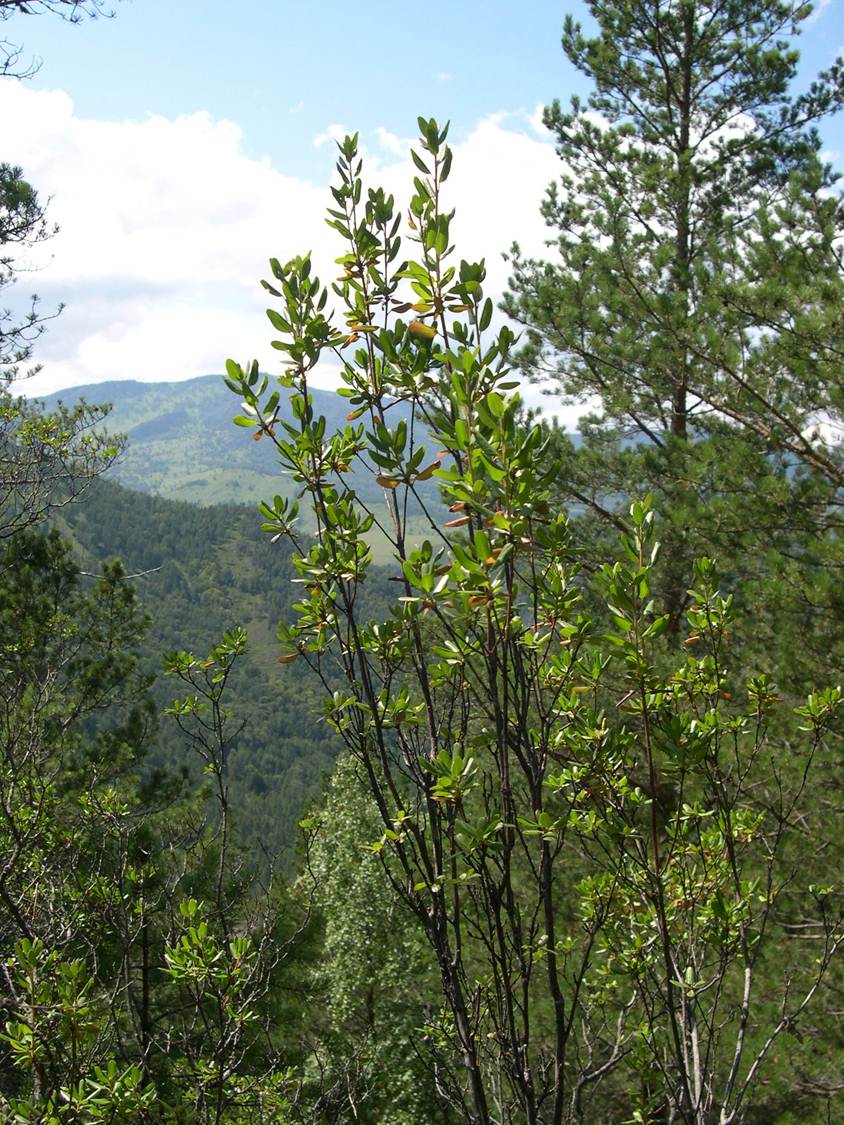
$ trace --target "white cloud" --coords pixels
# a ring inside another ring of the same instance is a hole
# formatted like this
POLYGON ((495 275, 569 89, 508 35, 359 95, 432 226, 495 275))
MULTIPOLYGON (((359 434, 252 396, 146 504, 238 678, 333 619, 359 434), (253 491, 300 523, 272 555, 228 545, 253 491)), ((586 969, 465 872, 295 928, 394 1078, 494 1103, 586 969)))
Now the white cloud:
MULTIPOLYGON (((45 369, 26 389, 29 394, 115 378, 176 379, 220 371, 228 355, 244 361, 255 353, 270 370, 276 366, 269 344, 272 332, 263 315, 267 296, 258 284, 271 254, 283 260, 311 248, 318 273, 327 281, 336 273, 337 235, 324 224, 324 210, 330 199, 326 185, 307 183, 244 153, 238 125, 199 113, 172 119, 154 116, 138 122, 107 123, 78 117, 68 96, 61 92, 37 92, 10 81, 0 84, 0 117, 4 122, 4 150, 14 156, 43 197, 51 196, 50 216, 62 229, 42 252, 43 268, 24 284, 40 291, 46 309, 63 300, 68 307, 40 341, 37 357, 45 369)), ((453 230, 461 257, 487 259, 489 295, 498 298, 506 285, 507 267, 500 256, 516 238, 528 253, 542 253, 547 231, 537 209, 546 185, 560 171, 552 143, 532 136, 529 117, 488 116, 454 146, 454 167, 446 188, 446 205, 458 208, 453 230)), ((414 174, 405 139, 378 129, 379 156, 364 154, 371 177, 406 203, 414 174)), ((340 125, 331 125, 322 144, 347 132, 340 125)))
POLYGON ((529 115, 527 119, 533 130, 540 136, 544 138, 548 138, 550 132, 544 122, 544 113, 545 107, 543 103, 539 103, 529 115))
POLYGON ((380 146, 382 150, 392 155, 404 158, 408 156, 410 148, 413 142, 413 139, 403 139, 382 127, 377 127, 376 132, 380 146))
POLYGON ((452 78, 452 73, 445 71, 434 72, 433 77, 437 82, 449 82, 452 78))
MULTIPOLYGON (((560 172, 560 163, 550 139, 539 141, 520 128, 506 128, 507 116, 496 114, 483 119, 465 140, 455 144, 453 169, 447 188, 448 205, 457 208, 453 232, 461 257, 486 259, 488 286, 493 296, 505 290, 509 267, 501 256, 517 240, 528 254, 543 254, 549 233, 539 209, 546 187, 560 172)), ((520 127, 526 119, 515 120, 520 127)))
POLYGON ((341 142, 351 131, 341 124, 333 123, 328 125, 325 131, 315 136, 313 143, 315 148, 321 148, 333 142, 341 142))
POLYGON ((817 0, 810 15, 806 21, 807 25, 811 25, 815 23, 821 18, 823 14, 830 5, 833 0, 817 0))

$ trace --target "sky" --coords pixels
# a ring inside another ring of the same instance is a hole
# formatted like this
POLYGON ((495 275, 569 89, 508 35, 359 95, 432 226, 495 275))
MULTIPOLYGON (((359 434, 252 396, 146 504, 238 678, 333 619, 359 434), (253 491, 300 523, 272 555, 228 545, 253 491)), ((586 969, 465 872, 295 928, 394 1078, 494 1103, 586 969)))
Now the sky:
MULTIPOLYGON (((589 90, 559 48, 563 18, 568 11, 588 24, 584 5, 546 0, 427 0, 424 5, 323 0, 307 6, 299 0, 127 0, 115 4, 115 17, 69 25, 50 15, 12 17, 0 26, 2 38, 24 45, 24 58, 41 60, 36 75, 25 81, 0 79, 0 158, 21 165, 60 228, 55 237, 29 255, 17 293, 39 292, 44 310, 66 305, 37 346, 43 371, 22 388, 30 395, 113 379, 176 380, 221 371, 226 358, 257 358, 268 371, 276 366, 261 281, 270 255, 285 260, 310 248, 324 279, 333 276, 332 260, 341 250, 323 220, 336 155, 335 138, 360 130, 367 179, 405 198, 412 174, 407 151, 420 114, 450 121, 454 161, 448 202, 458 210, 453 230, 461 257, 487 259, 490 295, 499 296, 506 285, 507 267, 502 255, 515 239, 529 253, 542 254, 548 234, 538 210, 546 186, 559 174, 559 161, 540 117, 543 104, 589 90)), ((800 39, 802 87, 844 48, 844 0, 821 0, 800 39)), ((830 157, 844 167, 844 124, 840 116, 821 132, 830 157)))

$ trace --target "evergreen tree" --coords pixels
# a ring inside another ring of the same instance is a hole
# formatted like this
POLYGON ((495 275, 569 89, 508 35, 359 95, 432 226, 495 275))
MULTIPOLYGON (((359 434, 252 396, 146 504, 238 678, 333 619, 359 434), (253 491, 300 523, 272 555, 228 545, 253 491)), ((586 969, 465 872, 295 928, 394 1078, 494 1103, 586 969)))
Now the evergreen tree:
MULTIPOLYGON (((45 314, 40 308, 37 296, 30 297, 26 311, 0 305, 0 538, 5 538, 24 527, 37 523, 50 507, 62 504, 84 492, 91 480, 110 466, 118 452, 120 443, 96 430, 108 410, 81 403, 71 410, 61 406, 47 415, 10 391, 15 379, 37 372, 38 367, 29 367, 34 345, 49 320, 61 313, 61 307, 45 314)), ((31 249, 56 232, 47 219, 44 204, 19 167, 5 161, 0 162, 0 298, 5 302, 8 292, 20 276, 23 252, 31 249)), ((15 14, 55 13, 73 23, 103 11, 102 0, 0 0, 0 25, 15 14)), ((22 50, 0 37, 0 76, 22 76, 16 69, 22 50)))
POLYGON ((312 975, 315 996, 305 1028, 309 1050, 305 1074, 318 1120, 342 1123, 351 1117, 388 1125, 430 1125, 443 1120, 435 1091, 435 1053, 420 1031, 439 1008, 439 986, 425 947, 424 933, 416 917, 395 894, 389 878, 400 878, 400 870, 387 853, 361 849, 362 840, 377 840, 383 832, 379 813, 355 759, 341 756, 327 786, 321 807, 304 821, 308 835, 307 863, 299 881, 304 890, 313 883, 324 936, 312 975))
POLYGON ((288 1041, 276 1018, 283 1005, 279 983, 304 913, 273 889, 259 887, 241 849, 232 841, 226 769, 234 738, 231 717, 223 701, 230 672, 243 653, 245 636, 232 632, 201 661, 184 652, 172 654, 167 667, 187 691, 170 709, 213 783, 216 808, 143 760, 153 723, 146 676, 139 674, 137 653, 145 624, 130 584, 117 563, 103 568, 100 577, 82 576, 61 538, 27 529, 12 536, 0 553, 0 955, 4 984, 0 1010, 0 1118, 51 1125, 66 1122, 275 1122, 282 1119, 291 1086, 279 1058, 288 1041))
POLYGON ((811 480, 810 511, 825 513, 844 479, 840 451, 817 439, 816 422, 840 417, 836 356, 841 349, 841 207, 829 191, 834 177, 820 160, 815 122, 840 107, 843 93, 840 62, 797 99, 789 95, 798 59, 789 38, 811 11, 807 4, 745 0, 714 4, 692 0, 632 0, 590 5, 599 33, 589 37, 568 17, 562 45, 571 62, 595 83, 591 97, 564 110, 557 101, 545 113, 564 166, 559 183, 551 186, 543 210, 555 236, 555 259, 531 261, 514 249, 511 288, 504 307, 529 330, 520 363, 528 374, 550 376, 569 399, 586 403, 594 412, 583 425, 587 449, 570 458, 561 486, 564 499, 584 505, 603 520, 612 516, 612 497, 652 486, 669 521, 664 586, 676 626, 687 599, 681 575, 696 551, 718 551, 747 575, 742 555, 760 565, 760 537, 783 531, 781 546, 793 544, 796 506, 782 503, 797 463, 804 492, 811 480))

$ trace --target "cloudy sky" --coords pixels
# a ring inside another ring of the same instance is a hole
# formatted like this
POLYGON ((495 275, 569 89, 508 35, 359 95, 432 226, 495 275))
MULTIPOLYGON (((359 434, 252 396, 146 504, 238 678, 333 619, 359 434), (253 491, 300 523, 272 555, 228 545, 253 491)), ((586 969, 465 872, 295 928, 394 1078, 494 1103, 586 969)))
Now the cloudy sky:
MULTIPOLYGON (((46 309, 62 301, 67 308, 38 345, 43 371, 26 389, 31 394, 114 378, 171 380, 220 371, 226 357, 258 357, 269 370, 273 362, 260 282, 270 255, 284 259, 310 248, 327 278, 338 250, 322 217, 335 158, 334 137, 360 129, 370 179, 403 196, 411 175, 407 149, 419 113, 451 121, 455 158, 449 200, 458 210, 455 233, 461 256, 487 258, 492 291, 501 293, 508 272, 500 254, 515 240, 540 253, 546 233, 537 209, 544 189, 559 170, 553 146, 540 123, 540 106, 585 90, 558 47, 564 13, 583 16, 583 5, 539 0, 518 4, 501 0, 428 0, 424 6, 372 0, 320 0, 307 7, 298 0, 127 0, 116 5, 116 17, 70 26, 49 15, 13 18, 0 25, 3 39, 24 43, 26 56, 42 60, 30 81, 0 80, 3 159, 20 164, 49 206, 60 233, 31 257, 18 292, 38 291, 46 309)), ((803 84, 832 61, 844 42, 844 0, 826 0, 801 39, 803 84)), ((844 149, 840 119, 823 133, 829 152, 844 149)))

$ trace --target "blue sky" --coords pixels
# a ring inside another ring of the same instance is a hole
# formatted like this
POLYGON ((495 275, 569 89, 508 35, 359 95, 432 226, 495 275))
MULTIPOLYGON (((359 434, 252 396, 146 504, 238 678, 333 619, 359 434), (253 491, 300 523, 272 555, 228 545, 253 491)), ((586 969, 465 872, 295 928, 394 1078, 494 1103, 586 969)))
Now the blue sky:
POLYGON ((312 138, 338 119, 366 133, 380 126, 403 137, 421 113, 453 120, 457 135, 491 112, 525 110, 572 91, 577 78, 559 48, 564 12, 584 9, 541 0, 524 2, 429 0, 423 5, 366 0, 356 5, 342 0, 318 0, 312 5, 284 0, 249 0, 240 4, 206 0, 129 0, 115 5, 116 18, 74 27, 49 18, 15 18, 6 25, 8 38, 22 38, 44 64, 32 87, 68 90, 80 115, 111 120, 135 119, 151 112, 165 116, 205 110, 214 117, 234 120, 242 127, 244 152, 255 158, 265 156, 294 175, 323 177, 331 172, 331 152, 318 156, 312 138))
MULTIPOLYGON (((407 145, 419 113, 451 120, 455 150, 454 203, 458 207, 457 235, 463 256, 486 256, 498 292, 507 280, 500 253, 517 237, 530 251, 541 252, 545 233, 536 208, 558 165, 552 143, 539 124, 539 106, 587 89, 559 49, 564 13, 583 17, 584 6, 546 0, 397 3, 320 0, 309 6, 284 0, 129 0, 116 4, 116 17, 70 26, 50 16, 15 17, 0 25, 4 38, 25 43, 27 55, 41 57, 41 70, 27 83, 0 82, 5 159, 21 163, 41 194, 52 196, 51 215, 63 229, 29 264, 46 305, 63 300, 69 307, 44 337, 39 355, 45 371, 30 388, 38 392, 111 378, 183 378, 220 369, 226 356, 270 358, 258 280, 270 255, 285 257, 314 245, 316 260, 329 264, 334 255, 321 216, 334 164, 333 135, 359 128, 374 175, 398 192, 407 180, 407 145)), ((829 0, 820 6, 801 37, 803 85, 844 46, 844 0, 829 0)), ((844 127, 840 118, 824 128, 828 150, 844 151, 844 127)))
MULTIPOLYGON (((313 148, 313 137, 338 120, 365 133, 379 126, 404 137, 420 113, 452 120, 458 138, 489 113, 533 110, 536 105, 588 91, 588 87, 560 50, 561 25, 566 12, 589 24, 585 4, 546 0, 427 0, 423 6, 378 0, 317 0, 312 6, 289 0, 248 0, 240 4, 218 0, 124 0, 115 4, 116 17, 73 26, 51 17, 15 17, 5 24, 6 37, 26 43, 29 55, 42 58, 42 69, 30 84, 35 89, 61 89, 70 93, 80 116, 112 121, 141 118, 150 113, 167 117, 199 111, 240 124, 245 154, 257 158, 266 156, 292 174, 307 177, 330 176, 333 155, 313 148)), ((800 37, 802 85, 829 64, 844 45, 843 0, 822 0, 800 37)), ((834 148, 842 142, 841 121, 825 127, 825 141, 834 148)))

